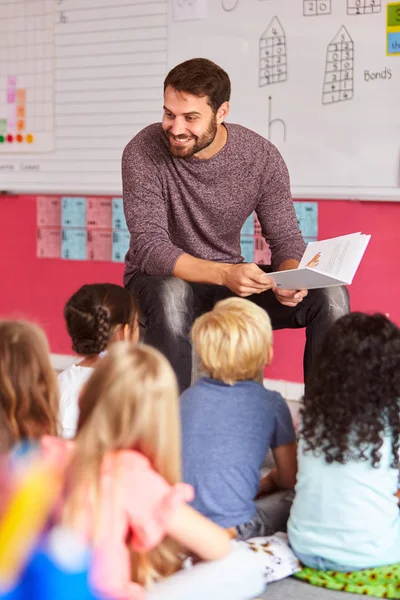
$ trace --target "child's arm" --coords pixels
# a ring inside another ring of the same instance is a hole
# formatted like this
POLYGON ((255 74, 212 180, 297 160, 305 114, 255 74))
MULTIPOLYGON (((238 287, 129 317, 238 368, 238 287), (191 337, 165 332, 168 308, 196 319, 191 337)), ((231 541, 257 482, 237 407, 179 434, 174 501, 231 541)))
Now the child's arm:
POLYGON ((261 479, 259 490, 257 496, 257 498, 282 489, 290 489, 294 488, 296 482, 297 468, 297 443, 292 443, 279 446, 271 450, 272 451, 276 466, 276 468, 272 469, 266 476, 261 479))
POLYGON ((186 504, 182 504, 175 512, 167 528, 167 532, 169 536, 200 558, 207 561, 217 560, 226 556, 231 550, 230 537, 227 531, 220 527, 191 507, 186 504))

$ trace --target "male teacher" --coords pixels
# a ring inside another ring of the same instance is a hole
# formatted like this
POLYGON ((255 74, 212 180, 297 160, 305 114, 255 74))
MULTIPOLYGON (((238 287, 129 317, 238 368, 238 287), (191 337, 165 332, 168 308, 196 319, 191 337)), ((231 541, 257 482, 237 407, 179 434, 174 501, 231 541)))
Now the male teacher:
POLYGON ((241 227, 254 210, 271 249, 273 271, 297 268, 305 248, 294 211, 287 168, 278 150, 267 140, 245 127, 224 122, 229 114, 230 78, 223 69, 209 60, 197 58, 183 62, 171 70, 164 81, 164 102, 162 123, 155 123, 142 130, 126 145, 122 160, 124 210, 131 237, 123 282, 137 300, 146 326, 144 341, 162 351, 175 368, 181 392, 190 385, 192 360, 189 334, 194 318, 212 308, 217 300, 232 295, 246 297, 268 311, 274 329, 306 327, 304 372, 306 378, 317 350, 330 324, 349 310, 347 290, 343 287, 314 290, 284 290, 275 288, 264 267, 242 262, 240 242, 241 227))

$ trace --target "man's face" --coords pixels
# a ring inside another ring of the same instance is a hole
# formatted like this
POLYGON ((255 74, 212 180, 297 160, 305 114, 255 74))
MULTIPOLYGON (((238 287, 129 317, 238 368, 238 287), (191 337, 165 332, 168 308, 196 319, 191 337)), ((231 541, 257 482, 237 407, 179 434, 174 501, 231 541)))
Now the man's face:
POLYGON ((168 138, 171 154, 177 157, 187 158, 194 155, 210 145, 213 141, 216 135, 218 129, 218 125, 216 116, 209 105, 206 97, 200 97, 188 94, 184 92, 178 92, 169 85, 164 92, 164 113, 162 122, 162 126, 168 138))

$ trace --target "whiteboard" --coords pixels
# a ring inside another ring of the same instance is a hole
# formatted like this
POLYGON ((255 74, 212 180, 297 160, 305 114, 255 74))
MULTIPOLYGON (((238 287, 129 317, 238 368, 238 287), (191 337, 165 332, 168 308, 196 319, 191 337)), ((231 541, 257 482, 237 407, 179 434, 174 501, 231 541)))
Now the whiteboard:
POLYGON ((196 56, 208 57, 225 67, 232 80, 233 90, 229 120, 249 127, 275 142, 289 166, 294 197, 399 200, 400 122, 398 107, 400 100, 400 57, 386 57, 385 25, 386 3, 382 0, 184 0, 0 0, 0 31, 8 34, 0 36, 0 96, 4 97, 9 91, 3 82, 14 75, 15 61, 6 57, 18 55, 23 77, 42 71, 47 82, 42 91, 36 92, 37 118, 46 116, 47 138, 39 148, 0 148, 0 192, 113 195, 121 195, 120 159, 126 143, 145 126, 161 120, 163 80, 169 69, 182 60, 196 56), (331 83, 332 73, 326 73, 327 58, 332 59, 334 39, 345 32, 353 46, 352 99, 323 104, 323 90, 331 83), (280 54, 273 54, 272 59, 285 58, 285 69, 278 74, 278 80, 269 82, 265 58, 272 38, 277 38, 280 54), (354 15, 356 2, 364 4, 376 2, 376 12, 354 15), (14 10, 18 12, 17 42, 10 34, 14 10), (178 11, 188 13, 189 20, 176 21, 178 11), (329 5, 329 12, 321 15, 322 5, 329 5), (378 76, 365 80, 365 71, 378 76), (45 17, 45 33, 38 13, 45 17), (53 76, 47 81, 50 67, 53 76))
MULTIPOLYGON (((279 148, 287 163, 291 177, 293 195, 298 198, 332 198, 400 200, 400 56, 386 56, 386 0, 210 0, 207 4, 207 18, 192 20, 175 20, 171 12, 168 30, 168 67, 195 56, 203 56, 220 64, 228 73, 232 82, 231 110, 228 120, 248 127, 269 139, 279 148)), ((205 5, 199 0, 178 0, 188 4, 205 5)))
MULTIPOLYGON (((43 29, 38 15, 46 14, 46 26, 52 14, 52 38, 55 64, 53 104, 54 108, 54 149, 46 152, 35 151, 32 147, 23 152, 14 145, 12 151, 0 150, 0 191, 19 193, 104 194, 119 195, 121 191, 121 156, 125 145, 137 132, 150 123, 160 120, 162 109, 162 87, 167 68, 167 0, 49 0, 0 0, 0 32, 14 27, 15 33, 10 39, 0 36, 0 95, 8 93, 3 80, 15 74, 15 61, 6 61, 1 51, 6 44, 11 55, 18 49, 23 57, 22 78, 43 67, 43 59, 40 49, 43 44, 43 29), (14 8, 18 13, 14 19, 14 8)), ((30 101, 28 89, 26 105, 28 110, 30 101)))

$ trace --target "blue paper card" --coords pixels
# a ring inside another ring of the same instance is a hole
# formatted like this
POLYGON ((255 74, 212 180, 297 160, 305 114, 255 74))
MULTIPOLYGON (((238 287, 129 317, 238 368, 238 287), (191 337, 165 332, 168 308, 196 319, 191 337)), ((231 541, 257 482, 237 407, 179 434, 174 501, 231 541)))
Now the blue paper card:
POLYGON ((123 198, 112 198, 112 228, 120 230, 128 230, 127 226, 124 213, 123 204, 123 198))
POLYGON ((62 258, 68 260, 87 260, 87 234, 86 229, 62 229, 61 256, 62 258))
POLYGON ((241 252, 245 263, 250 263, 254 262, 254 237, 250 235, 246 236, 241 235, 240 241, 241 245, 241 252))
POLYGON ((243 225, 241 230, 241 234, 248 235, 254 235, 254 214, 252 213, 246 220, 243 225))
POLYGON ((124 262, 125 256, 129 248, 130 240, 130 233, 127 231, 117 231, 113 230, 112 247, 112 262, 124 262))
POLYGON ((61 221, 62 227, 71 227, 82 228, 86 227, 86 197, 62 197, 61 201, 62 207, 62 212, 61 221))
POLYGON ((318 202, 294 202, 295 211, 300 229, 304 238, 310 238, 317 239, 318 235, 318 202))
POLYGON ((393 55, 400 54, 400 31, 396 32, 388 33, 387 38, 388 45, 387 50, 387 54, 389 55, 393 55))

